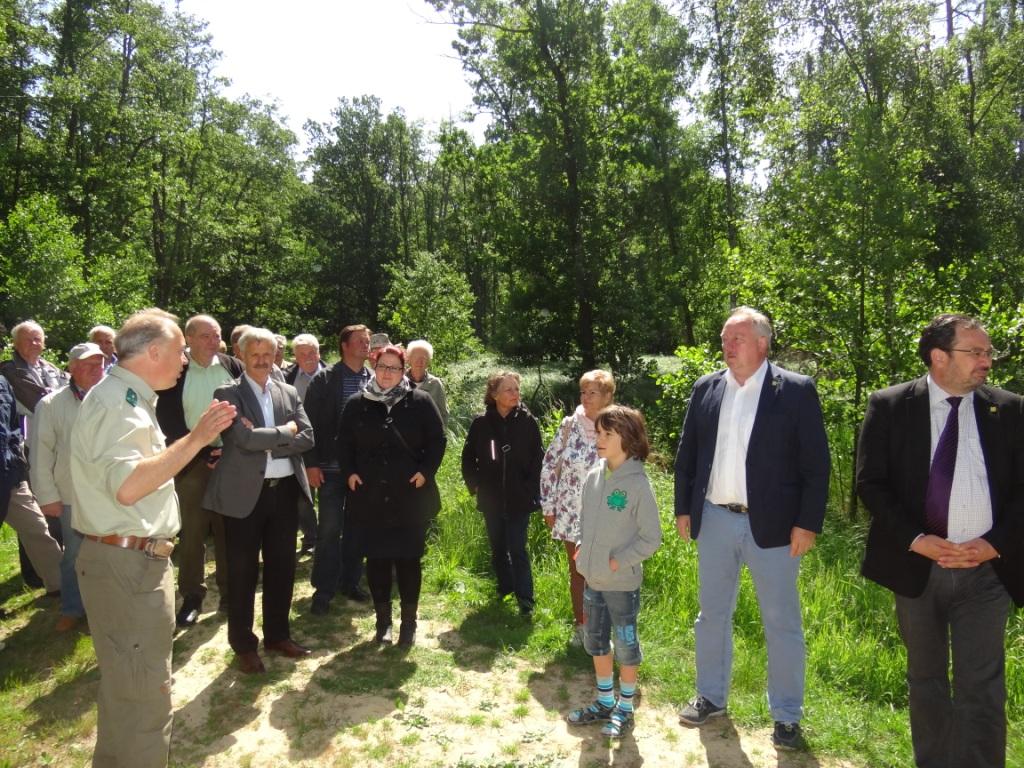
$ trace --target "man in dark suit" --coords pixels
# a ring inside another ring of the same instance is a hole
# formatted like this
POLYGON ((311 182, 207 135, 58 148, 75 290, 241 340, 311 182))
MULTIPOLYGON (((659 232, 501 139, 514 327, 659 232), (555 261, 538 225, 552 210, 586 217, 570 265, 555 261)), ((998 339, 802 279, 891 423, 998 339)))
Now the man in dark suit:
POLYGON ((768 649, 768 698, 774 724, 773 741, 780 748, 795 748, 802 743, 799 723, 803 708, 805 653, 797 581, 800 559, 813 545, 824 520, 830 468, 829 451, 818 397, 812 380, 767 362, 772 331, 767 317, 751 308, 739 307, 730 315, 720 335, 727 369, 703 377, 695 383, 681 435, 675 466, 675 511, 678 534, 685 540, 696 539, 699 558, 699 614, 695 623, 697 695, 679 711, 682 723, 698 726, 726 710, 731 669, 732 623, 741 566, 746 564, 756 587, 768 649))
MULTIPOLYGON (((176 624, 180 629, 195 624, 200 614, 207 589, 205 584, 206 538, 211 529, 213 534, 216 568, 216 579, 221 598, 218 610, 225 610, 227 588, 223 521, 203 508, 202 501, 213 466, 221 452, 220 436, 198 453, 174 479, 180 505, 181 529, 176 550, 178 570, 178 590, 182 597, 182 603, 176 617, 176 624)), ((242 365, 236 358, 220 353, 221 329, 216 320, 208 315, 196 315, 187 320, 184 333, 188 347, 185 365, 173 388, 158 392, 156 411, 159 423, 169 446, 188 434, 213 399, 215 390, 242 375, 242 365)))
POLYGON ((928 375, 871 394, 859 440, 857 466, 857 491, 872 516, 862 575, 893 591, 901 635, 907 650, 910 719, 916 764, 924 768, 992 767, 1005 765, 1006 737, 1004 661, 1005 629, 1012 601, 1024 605, 1022 541, 1024 534, 1024 399, 986 384, 993 354, 988 334, 977 320, 963 315, 945 314, 934 318, 921 335, 918 348, 928 375), (949 679, 950 648, 952 652, 952 688, 949 679))
POLYGON ((261 551, 263 558, 263 629, 265 649, 298 658, 311 652, 291 639, 288 619, 294 587, 298 495, 310 496, 302 455, 313 446, 313 431, 294 388, 271 377, 276 346, 274 335, 266 329, 248 328, 238 341, 246 372, 237 382, 217 389, 216 398, 236 405, 238 417, 224 434, 224 452, 214 470, 204 498, 204 506, 224 516, 228 572, 228 638, 244 673, 264 672, 264 667, 257 650, 259 641, 253 631, 254 607, 261 551))

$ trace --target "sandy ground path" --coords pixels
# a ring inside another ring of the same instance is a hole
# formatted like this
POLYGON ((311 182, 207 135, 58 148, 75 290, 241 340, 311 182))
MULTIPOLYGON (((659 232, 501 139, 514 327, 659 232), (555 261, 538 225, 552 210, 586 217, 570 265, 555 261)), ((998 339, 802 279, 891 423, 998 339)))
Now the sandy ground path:
POLYGON ((854 764, 801 753, 781 753, 772 746, 767 728, 753 733, 738 731, 726 717, 697 730, 680 727, 674 709, 640 702, 634 731, 617 743, 601 737, 597 726, 569 728, 562 717, 567 710, 592 699, 592 676, 555 661, 542 668, 528 663, 509 651, 466 644, 453 627, 437 620, 421 620, 416 647, 406 653, 396 647, 378 648, 372 642, 372 611, 339 598, 328 617, 308 617, 308 584, 297 586, 293 635, 317 650, 300 662, 264 654, 268 674, 246 676, 235 669, 222 616, 204 613, 199 624, 178 637, 175 649, 174 703, 176 711, 171 753, 171 765, 228 768, 296 766, 451 766, 457 768, 515 768, 623 766, 711 766, 715 768, 758 768, 776 766, 835 768, 854 764))

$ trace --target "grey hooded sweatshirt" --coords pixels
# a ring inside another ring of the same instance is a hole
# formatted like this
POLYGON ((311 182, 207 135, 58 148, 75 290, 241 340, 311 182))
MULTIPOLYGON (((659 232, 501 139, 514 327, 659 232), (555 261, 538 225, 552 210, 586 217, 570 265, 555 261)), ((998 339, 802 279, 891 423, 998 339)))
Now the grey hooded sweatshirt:
POLYGON ((577 569, 592 589, 604 591, 633 591, 642 584, 642 561, 651 556, 661 544, 662 536, 657 506, 649 480, 640 461, 630 457, 616 471, 606 472, 606 461, 602 459, 586 478, 582 496, 581 538, 576 563, 577 569), (619 568, 614 574, 608 565, 611 556, 617 560, 619 568))

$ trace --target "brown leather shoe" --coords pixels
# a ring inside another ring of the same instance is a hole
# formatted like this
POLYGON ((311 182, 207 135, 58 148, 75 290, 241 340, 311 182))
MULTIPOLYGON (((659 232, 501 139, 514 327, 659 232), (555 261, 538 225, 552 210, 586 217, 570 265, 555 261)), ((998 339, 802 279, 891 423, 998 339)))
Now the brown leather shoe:
POLYGON ((279 653, 292 658, 300 658, 311 654, 312 650, 296 643, 290 639, 285 640, 269 643, 265 641, 264 646, 265 650, 279 653))
POLYGON ((80 620, 79 617, 72 616, 61 614, 58 619, 55 626, 55 631, 59 633, 64 633, 76 628, 80 620))
POLYGON ((257 651, 251 651, 242 653, 237 655, 240 670, 244 673, 249 674, 254 674, 265 673, 266 669, 257 651))

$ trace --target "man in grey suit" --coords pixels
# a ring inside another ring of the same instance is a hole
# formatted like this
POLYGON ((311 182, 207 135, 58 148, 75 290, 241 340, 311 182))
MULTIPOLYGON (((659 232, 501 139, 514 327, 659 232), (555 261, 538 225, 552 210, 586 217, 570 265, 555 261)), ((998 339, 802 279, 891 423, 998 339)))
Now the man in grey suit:
POLYGON ((269 330, 249 327, 238 340, 245 371, 237 381, 216 390, 215 398, 234 404, 239 415, 223 435, 223 455, 215 468, 204 497, 204 506, 224 516, 228 575, 228 638, 244 673, 265 672, 253 627, 255 598, 261 550, 263 555, 263 621, 264 649, 295 658, 310 654, 309 650, 291 640, 288 619, 294 584, 298 494, 310 495, 302 454, 313 446, 313 432, 295 388, 271 377, 277 341, 269 330))

